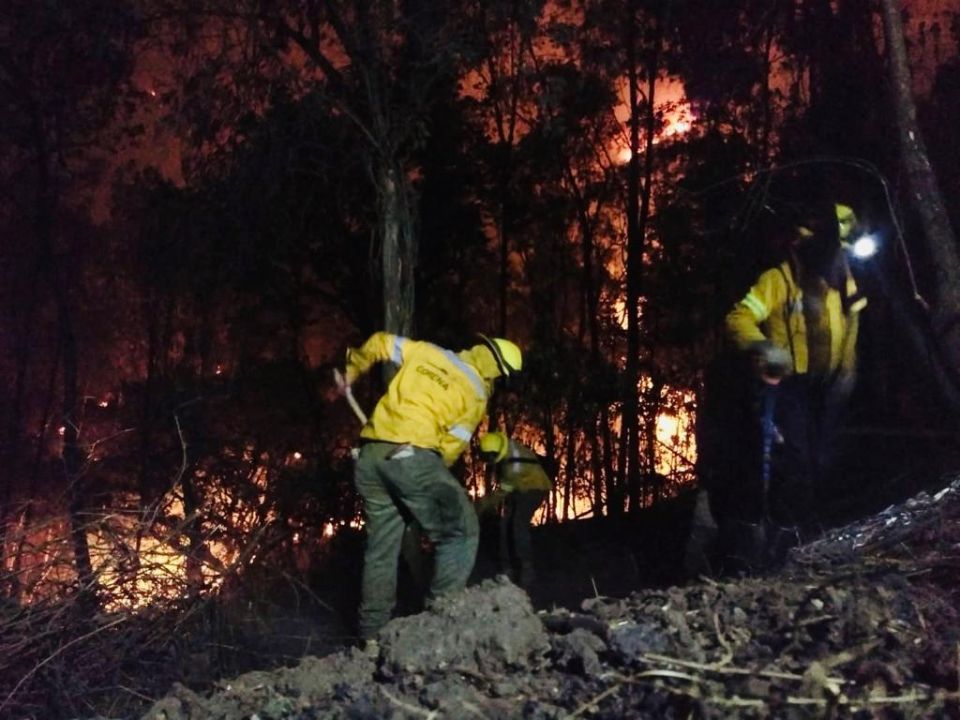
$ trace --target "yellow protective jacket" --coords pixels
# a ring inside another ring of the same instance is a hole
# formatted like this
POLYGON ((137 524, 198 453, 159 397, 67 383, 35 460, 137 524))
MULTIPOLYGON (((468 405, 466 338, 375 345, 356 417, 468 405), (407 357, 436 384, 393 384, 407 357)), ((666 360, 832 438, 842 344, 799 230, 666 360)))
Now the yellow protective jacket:
POLYGON ((506 455, 496 463, 496 469, 499 488, 506 492, 538 490, 551 491, 552 484, 537 455, 527 447, 511 439, 508 444, 506 455))
POLYGON ((728 314, 725 321, 727 333, 739 349, 745 350, 755 343, 768 340, 791 353, 794 373, 826 375, 836 372, 852 373, 856 366, 856 346, 859 313, 866 305, 866 298, 859 294, 853 278, 848 273, 844 299, 839 291, 822 284, 823 294, 817 298, 806 298, 797 283, 789 263, 784 261, 780 266, 765 270, 747 294, 728 314), (817 326, 808 328, 803 306, 805 302, 819 302, 823 305, 818 313, 812 315, 817 318, 817 326))
POLYGON ((410 444, 439 452, 447 466, 452 465, 467 446, 476 428, 485 415, 487 401, 491 391, 491 379, 500 375, 492 355, 482 347, 455 353, 427 342, 413 340, 384 332, 376 332, 360 348, 347 350, 346 381, 351 384, 377 363, 389 360, 399 365, 399 369, 361 432, 361 437, 373 440, 410 444))

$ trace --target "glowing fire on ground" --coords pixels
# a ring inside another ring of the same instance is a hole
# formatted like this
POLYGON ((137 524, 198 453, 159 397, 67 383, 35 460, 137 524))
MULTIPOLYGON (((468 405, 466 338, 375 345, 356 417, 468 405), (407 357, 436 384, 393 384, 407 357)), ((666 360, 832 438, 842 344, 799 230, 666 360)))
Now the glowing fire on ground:
MULTIPOLYGON (((221 478, 198 467, 193 480, 203 485, 203 508, 188 513, 179 488, 143 507, 134 493, 113 498, 118 509, 107 513, 89 512, 82 515, 93 578, 103 611, 132 610, 216 590, 232 574, 257 557, 248 546, 256 540, 258 530, 277 519, 266 498, 270 472, 265 465, 252 465, 249 478, 253 492, 241 497, 231 492, 221 478)), ((27 505, 18 515, 19 520, 6 528, 0 584, 24 604, 63 597, 74 591, 78 577, 70 519, 62 507, 44 507, 27 505), (27 518, 43 516, 47 520, 30 522, 27 518)), ((337 528, 329 524, 316 533, 297 531, 290 534, 294 554, 331 536, 337 528)), ((360 520, 343 521, 337 526, 361 527, 360 520)))
POLYGON ((323 538, 332 538, 340 528, 362 529, 364 525, 363 518, 356 518, 348 521, 330 522, 324 523, 322 531, 323 538))
MULTIPOLYGON (((658 497, 669 497, 682 487, 692 481, 697 452, 694 430, 695 414, 695 396, 693 391, 662 385, 656 398, 657 406, 661 408, 654 418, 652 449, 645 431, 640 433, 641 462, 646 466, 653 454, 654 474, 643 471, 646 486, 661 486, 652 492, 658 497)), ((554 428, 554 458, 550 459, 546 441, 539 428, 520 424, 513 429, 513 437, 526 445, 543 458, 543 463, 555 469, 554 488, 548 502, 534 515, 534 524, 546 523, 549 513, 552 521, 562 522, 568 519, 583 519, 593 517, 596 499, 593 473, 596 466, 592 455, 598 448, 597 438, 581 433, 573 439, 574 467, 568 467, 569 458, 568 439, 559 425, 554 428), (564 497, 569 487, 569 497, 564 497)), ((610 416, 614 447, 610 448, 616 462, 621 423, 618 407, 610 407, 610 416)), ((484 485, 476 480, 476 476, 483 474, 475 468, 471 471, 475 481, 467 488, 473 502, 485 497, 484 485)), ((649 377, 643 377, 638 388, 640 395, 653 393, 653 385, 649 377)), ((606 479, 602 486, 600 502, 606 512, 606 479)), ((653 402, 653 397, 645 397, 644 402, 653 402)), ((645 502, 651 502, 654 495, 648 495, 645 502)))
MULTIPOLYGON (((267 508, 270 471, 265 465, 256 464, 258 455, 243 451, 243 459, 251 462, 249 479, 253 492, 240 501, 210 469, 197 468, 194 479, 204 485, 203 522, 191 529, 197 514, 186 511, 180 490, 175 490, 148 507, 141 507, 135 494, 118 500, 122 509, 103 515, 89 515, 86 522, 91 564, 104 611, 134 610, 218 589, 243 558, 244 543, 275 516, 267 508), (216 516, 229 510, 229 517, 217 522, 216 516), (229 534, 224 537, 224 521, 231 525, 229 534)), ((23 604, 59 597, 74 588, 77 578, 70 524, 65 513, 48 510, 51 521, 30 527, 25 521, 7 528, 4 577, 17 577, 18 598, 23 604)), ((656 457, 657 472, 669 476, 691 460, 695 453, 691 432, 692 413, 674 401, 656 419, 656 439, 661 448, 656 457)), ((347 520, 327 521, 315 533, 305 526, 290 533, 295 552, 308 555, 317 542, 327 541, 343 529, 363 529, 362 516, 347 520)), ((563 489, 567 472, 579 472, 588 465, 581 456, 593 446, 586 438, 577 438, 578 468, 568 469, 562 451, 556 461, 558 490, 563 489)), ((577 480, 567 505, 571 517, 589 517, 593 506, 577 480)), ((534 429, 517 428, 518 438, 542 454, 547 450, 534 429)), ((556 494, 549 507, 560 521, 563 497, 556 494)), ((283 466, 301 462, 303 454, 296 450, 284 456, 283 466)), ((483 496, 483 488, 475 485, 467 490, 475 501, 483 496)), ((466 458, 476 468, 476 458, 466 458)), ((557 442, 561 447, 565 441, 558 436, 557 442)), ((536 522, 543 522, 543 510, 536 522)), ((666 388, 665 394, 677 392, 666 388)))

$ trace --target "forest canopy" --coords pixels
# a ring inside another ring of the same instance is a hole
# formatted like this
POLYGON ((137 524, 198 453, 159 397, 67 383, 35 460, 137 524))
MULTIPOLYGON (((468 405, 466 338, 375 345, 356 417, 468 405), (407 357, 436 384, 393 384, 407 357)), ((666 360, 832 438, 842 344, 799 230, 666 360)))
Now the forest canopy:
MULTIPOLYGON (((81 593, 96 607, 134 607, 212 590, 259 560, 303 572, 342 528, 356 527, 361 519, 349 472, 357 421, 335 396, 331 374, 346 350, 377 328, 462 348, 479 332, 517 339, 529 358, 521 386, 492 406, 488 426, 506 428, 545 456, 556 485, 539 523, 628 515, 680 494, 695 482, 695 425, 705 366, 722 346, 718 323, 758 270, 778 256, 792 205, 816 195, 849 203, 882 239, 882 252, 863 277, 872 293, 855 416, 870 427, 922 427, 956 406, 956 300, 948 293, 952 230, 960 219, 960 150, 952 128, 960 101, 957 6, 912 4, 901 16, 918 122, 942 200, 941 215, 927 194, 917 204, 904 138, 885 4, 818 0, 791 2, 668 0, 326 2, 180 0, 11 0, 0 11, 0 267, 0 414, 0 594, 20 604, 81 593)), ((470 454, 457 470, 475 498, 486 490, 482 467, 470 454)), ((358 387, 360 403, 370 407, 382 386, 375 378, 358 387)))

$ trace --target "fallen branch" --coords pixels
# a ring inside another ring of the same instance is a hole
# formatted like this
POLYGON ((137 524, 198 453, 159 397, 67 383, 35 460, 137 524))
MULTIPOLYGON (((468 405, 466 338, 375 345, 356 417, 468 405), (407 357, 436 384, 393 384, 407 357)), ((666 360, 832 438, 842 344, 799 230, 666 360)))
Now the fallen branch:
POLYGON ((725 638, 722 630, 720 626, 719 613, 714 611, 713 618, 714 626, 716 633, 717 641, 724 650, 724 654, 720 661, 714 666, 718 667, 723 667, 728 665, 733 660, 734 654, 733 648, 725 638))
POLYGON ((26 681, 32 677, 38 671, 70 647, 88 639, 102 632, 118 625, 126 621, 128 617, 121 617, 113 621, 66 643, 37 664, 20 679, 0 705, 0 711, 2 711, 16 694, 26 681))
POLYGON ((570 720, 579 716, 595 707, 603 700, 617 692, 624 684, 630 682, 629 677, 624 679, 577 707, 578 708, 568 715, 564 716, 564 720, 570 720))
MULTIPOLYGON (((666 663, 681 667, 726 675, 735 675, 752 676, 801 682, 805 680, 805 676, 796 674, 777 671, 753 670, 747 668, 727 667, 719 663, 707 664, 694 662, 652 653, 643 655, 640 659, 649 664, 666 663)), ((844 679, 829 678, 830 680, 844 683, 844 679)))
POLYGON ((428 711, 408 703, 400 699, 395 697, 390 693, 380 684, 378 687, 387 699, 399 707, 407 711, 416 715, 420 715, 430 720, 434 720, 437 716, 437 711, 428 711))
MULTIPOLYGON (((889 696, 871 694, 864 699, 852 699, 842 694, 831 697, 818 698, 798 696, 788 696, 781 701, 786 705, 800 707, 818 707, 841 706, 856 711, 884 705, 903 705, 953 701, 960 701, 960 691, 954 692, 923 690, 918 689, 901 695, 889 696)), ((565 716, 563 720, 572 720, 597 707, 600 702, 613 695, 625 685, 647 680, 675 679, 700 684, 708 683, 707 678, 665 669, 652 669, 626 676, 616 676, 616 683, 577 707, 573 712, 565 716)), ((718 707, 768 708, 772 702, 767 698, 712 696, 682 688, 655 682, 657 688, 673 694, 683 695, 718 707)), ((745 674, 798 681, 805 680, 804 676, 766 671, 755 672, 739 668, 724 668, 648 654, 648 658, 656 657, 675 664, 723 674, 745 674)))

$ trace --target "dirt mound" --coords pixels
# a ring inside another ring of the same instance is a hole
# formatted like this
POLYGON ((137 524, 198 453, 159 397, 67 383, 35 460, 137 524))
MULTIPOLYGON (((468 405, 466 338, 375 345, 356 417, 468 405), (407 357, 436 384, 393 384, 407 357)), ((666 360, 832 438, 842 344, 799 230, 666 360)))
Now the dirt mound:
POLYGON ((922 495, 860 523, 842 528, 793 553, 787 568, 775 576, 696 584, 635 593, 624 599, 596 597, 584 602, 578 611, 534 612, 525 593, 500 577, 438 602, 430 612, 395 620, 381 632, 379 657, 372 659, 355 649, 321 659, 305 658, 297 668, 240 676, 207 698, 180 687, 151 708, 149 720, 335 718, 671 718, 820 718, 824 717, 895 718, 960 717, 958 688, 960 647, 956 581, 960 567, 960 479, 935 495, 922 495))
POLYGON ((494 581, 487 581, 458 595, 439 599, 430 612, 396 620, 388 624, 380 634, 382 670, 392 675, 424 674, 439 670, 473 674, 482 673, 489 674, 529 668, 549 647, 547 633, 531 606, 529 598, 520 589, 502 578, 494 581))

